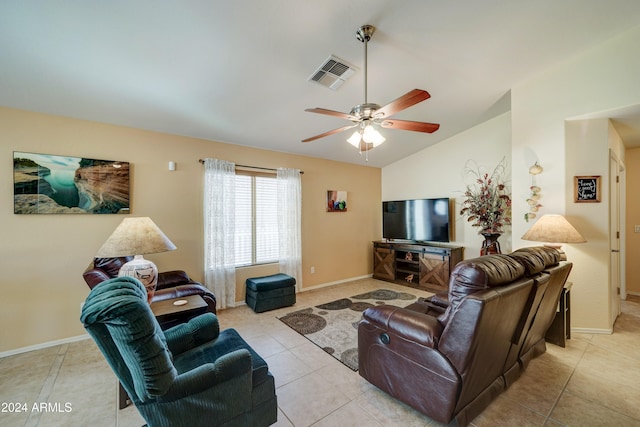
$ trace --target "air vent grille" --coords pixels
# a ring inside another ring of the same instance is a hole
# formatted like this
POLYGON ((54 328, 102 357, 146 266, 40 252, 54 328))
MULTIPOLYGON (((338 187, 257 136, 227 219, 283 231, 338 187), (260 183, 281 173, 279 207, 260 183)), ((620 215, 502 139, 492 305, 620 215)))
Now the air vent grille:
POLYGON ((341 59, 331 55, 308 79, 308 81, 312 81, 320 84, 333 90, 337 90, 343 83, 357 71, 356 67, 341 59))

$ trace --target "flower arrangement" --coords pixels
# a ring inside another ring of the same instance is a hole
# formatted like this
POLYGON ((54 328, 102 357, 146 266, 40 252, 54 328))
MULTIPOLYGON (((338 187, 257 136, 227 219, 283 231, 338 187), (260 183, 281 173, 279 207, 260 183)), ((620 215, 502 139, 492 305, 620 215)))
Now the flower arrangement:
POLYGON ((465 198, 459 215, 466 216, 468 222, 472 222, 472 226, 480 228, 479 234, 501 234, 505 225, 511 224, 511 198, 506 185, 506 165, 504 157, 491 173, 484 172, 477 165, 470 167, 468 161, 465 167, 465 174, 474 178, 473 184, 468 185, 464 194, 465 198))

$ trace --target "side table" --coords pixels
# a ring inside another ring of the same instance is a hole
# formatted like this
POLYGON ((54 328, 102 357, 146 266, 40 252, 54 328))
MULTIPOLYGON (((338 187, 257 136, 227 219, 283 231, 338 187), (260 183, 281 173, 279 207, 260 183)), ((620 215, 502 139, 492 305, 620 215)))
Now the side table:
POLYGON ((571 338, 571 333, 570 329, 571 325, 570 298, 570 291, 572 286, 572 282, 566 282, 562 290, 555 317, 545 336, 546 341, 564 348, 566 345, 566 340, 571 338))
MULTIPOLYGON (((163 330, 179 323, 187 321, 194 317, 207 311, 208 305, 201 296, 196 294, 183 297, 176 298, 153 302, 150 306, 151 310, 161 326, 163 330), (186 303, 181 302, 186 300, 186 303)), ((132 403, 121 383, 119 381, 118 386, 118 401, 119 409, 123 409, 132 403)))
POLYGON ((207 304, 200 295, 195 294, 182 297, 153 302, 150 307, 159 324, 163 330, 180 323, 182 323, 194 317, 207 311, 207 304), (179 305, 182 301, 187 302, 179 305))

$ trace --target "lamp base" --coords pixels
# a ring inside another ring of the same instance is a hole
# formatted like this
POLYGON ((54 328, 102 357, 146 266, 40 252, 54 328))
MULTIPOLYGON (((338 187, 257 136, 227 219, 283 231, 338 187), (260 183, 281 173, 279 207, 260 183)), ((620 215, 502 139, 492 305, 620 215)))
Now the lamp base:
POLYGON ((134 259, 124 264, 119 271, 118 277, 128 276, 136 278, 144 285, 147 291, 147 300, 150 305, 156 289, 158 274, 158 270, 155 264, 148 260, 144 259, 142 255, 135 255, 134 259))

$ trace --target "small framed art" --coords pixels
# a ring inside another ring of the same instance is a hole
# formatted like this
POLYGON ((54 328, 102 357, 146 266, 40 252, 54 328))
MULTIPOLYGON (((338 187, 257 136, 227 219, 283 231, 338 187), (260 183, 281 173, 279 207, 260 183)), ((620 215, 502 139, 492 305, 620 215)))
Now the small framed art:
POLYGON ((347 212, 347 191, 339 190, 327 190, 327 212, 347 212))
POLYGON ((597 203, 601 202, 601 176, 574 176, 574 203, 597 203))

